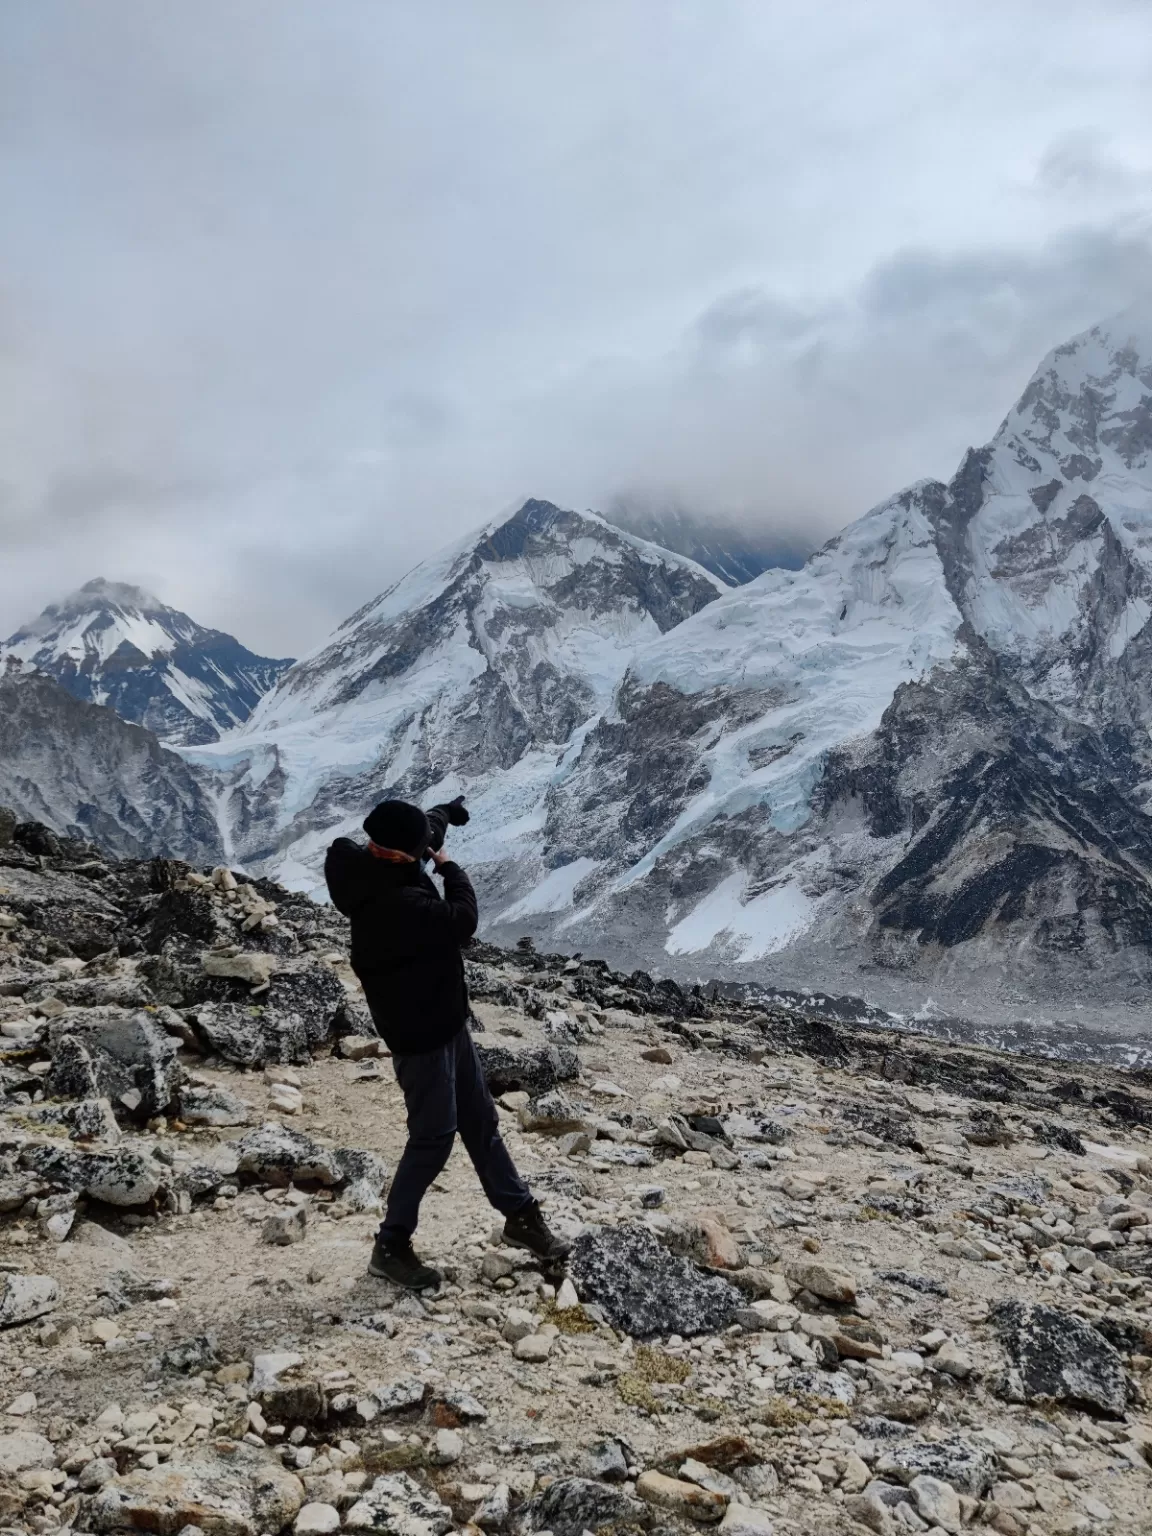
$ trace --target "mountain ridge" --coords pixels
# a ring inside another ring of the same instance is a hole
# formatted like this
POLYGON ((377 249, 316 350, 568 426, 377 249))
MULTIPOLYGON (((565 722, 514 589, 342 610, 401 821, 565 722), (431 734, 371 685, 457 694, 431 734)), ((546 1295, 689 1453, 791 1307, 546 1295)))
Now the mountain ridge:
POLYGON ((37 667, 82 701, 111 705, 124 720, 147 727, 171 746, 210 741, 245 719, 262 695, 290 665, 290 659, 264 658, 250 652, 228 633, 206 628, 137 586, 96 578, 49 607, 0 645, 0 660, 9 656, 37 667))

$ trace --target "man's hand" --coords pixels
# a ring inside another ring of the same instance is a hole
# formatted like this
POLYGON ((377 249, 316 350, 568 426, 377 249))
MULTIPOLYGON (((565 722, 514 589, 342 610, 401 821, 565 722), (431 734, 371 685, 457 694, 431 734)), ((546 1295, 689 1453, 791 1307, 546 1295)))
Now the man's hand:
POLYGON ((438 869, 444 864, 449 862, 449 857, 443 847, 437 850, 431 851, 431 858, 434 865, 438 869))

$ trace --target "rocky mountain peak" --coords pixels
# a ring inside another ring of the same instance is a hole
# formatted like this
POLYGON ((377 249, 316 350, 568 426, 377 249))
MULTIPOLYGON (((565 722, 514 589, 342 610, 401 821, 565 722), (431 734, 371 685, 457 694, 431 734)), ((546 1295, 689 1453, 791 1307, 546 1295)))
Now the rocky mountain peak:
POLYGON ((167 605, 138 586, 99 577, 50 606, 0 646, 0 655, 15 657, 48 674, 80 700, 109 705, 127 721, 146 726, 172 746, 211 740, 246 718, 259 698, 291 662, 256 656, 230 635, 201 626, 186 614, 167 605))
POLYGON ((416 799, 449 782, 454 792, 491 789, 505 797, 502 825, 514 801, 525 812, 543 792, 557 758, 584 725, 604 710, 638 646, 665 633, 720 595, 723 583, 695 563, 612 526, 600 517, 529 499, 511 515, 498 519, 419 565, 345 622, 316 652, 297 663, 241 730, 197 760, 243 767, 233 800, 234 823, 251 858, 303 838, 312 859, 316 829, 338 814, 353 828, 384 789, 416 799), (261 806, 256 825, 249 820, 253 794, 261 806))

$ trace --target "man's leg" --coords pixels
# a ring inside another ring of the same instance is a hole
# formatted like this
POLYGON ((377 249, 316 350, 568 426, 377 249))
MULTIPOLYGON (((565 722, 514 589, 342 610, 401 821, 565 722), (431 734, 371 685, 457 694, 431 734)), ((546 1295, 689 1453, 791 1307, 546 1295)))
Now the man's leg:
POLYGON ((448 1045, 455 1058, 455 1098, 457 1123, 460 1135, 490 1204, 507 1217, 534 1204, 532 1193, 517 1170, 499 1132, 498 1114, 490 1092, 469 1030, 464 1026, 448 1045))
POLYGON ((381 1244, 409 1242, 418 1222, 419 1208, 424 1194, 448 1161, 457 1127, 454 1041, 431 1052, 394 1058, 394 1071, 404 1094, 407 1115, 408 1141, 391 1183, 384 1220, 378 1232, 381 1244))

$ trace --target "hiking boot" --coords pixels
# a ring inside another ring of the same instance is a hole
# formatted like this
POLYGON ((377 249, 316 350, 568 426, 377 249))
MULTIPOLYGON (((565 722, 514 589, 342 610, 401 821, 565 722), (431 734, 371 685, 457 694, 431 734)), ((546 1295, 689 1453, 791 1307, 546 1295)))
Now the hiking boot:
POLYGON ((571 1249, 571 1243, 552 1232, 546 1223, 538 1202, 534 1201, 520 1210, 506 1218, 503 1234, 504 1241, 511 1246, 528 1250, 540 1259, 549 1262, 557 1262, 564 1259, 571 1249))
POLYGON ((420 1290, 438 1287, 442 1277, 438 1271, 422 1262, 413 1251, 410 1241, 402 1240, 382 1241, 378 1236, 373 1248, 368 1267, 369 1274, 389 1281, 406 1289, 420 1290))

